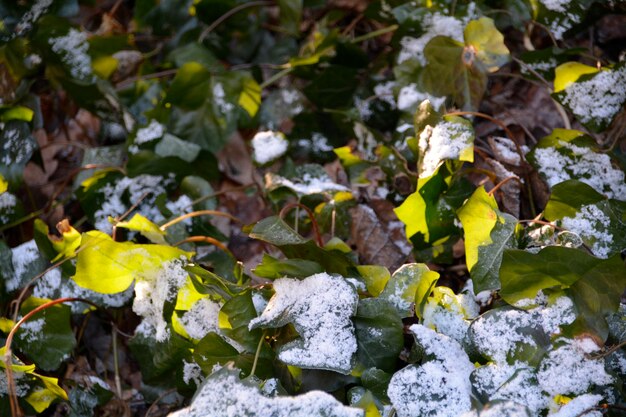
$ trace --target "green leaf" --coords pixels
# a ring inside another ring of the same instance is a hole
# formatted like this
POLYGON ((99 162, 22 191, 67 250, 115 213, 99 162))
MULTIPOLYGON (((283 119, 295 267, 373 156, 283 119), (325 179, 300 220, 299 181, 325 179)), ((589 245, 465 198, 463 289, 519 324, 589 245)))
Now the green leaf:
POLYGON ((322 417, 365 417, 363 410, 355 408, 344 406, 331 395, 321 391, 310 391, 302 396, 294 397, 282 396, 270 397, 263 395, 257 385, 251 380, 239 380, 239 370, 230 366, 226 366, 210 375, 199 388, 192 402, 190 407, 177 412, 182 416, 190 417, 195 415, 212 416, 221 415, 226 410, 233 410, 237 416, 248 417, 263 417, 267 416, 280 417, 288 417, 298 415, 306 415, 322 417))
POLYGON ((288 32, 294 35, 299 35, 300 31, 300 25, 302 14, 303 4, 303 0, 278 0, 277 2, 280 12, 280 22, 282 27, 288 32))
POLYGON ((220 328, 224 335, 234 340, 239 343, 249 352, 255 352, 258 344, 262 336, 261 330, 253 330, 249 329, 250 322, 258 317, 252 299, 251 291, 246 291, 229 299, 222 307, 219 313, 219 322, 220 328))
POLYGON ((597 203, 605 199, 605 197, 586 184, 576 180, 568 180, 553 186, 551 190, 552 192, 544 210, 544 216, 547 220, 552 221, 558 220, 567 217, 574 217, 580 209, 586 205, 597 203))
POLYGON ((172 331, 169 338, 162 342, 157 342, 154 337, 149 337, 139 332, 129 341, 129 348, 138 363, 142 373, 142 379, 144 383, 164 387, 171 387, 176 385, 176 378, 172 377, 182 368, 182 363, 183 359, 189 360, 191 355, 189 351, 193 348, 193 344, 172 331))
POLYGON ((378 297, 385 287, 391 276, 390 272, 386 267, 378 265, 359 265, 355 267, 365 281, 368 292, 374 297, 378 297))
POLYGON ((499 288, 498 273, 503 251, 508 248, 514 246, 514 233, 517 222, 515 218, 499 211, 494 197, 488 194, 483 187, 479 187, 458 212, 458 216, 462 223, 465 235, 465 242, 466 262, 474 283, 474 291, 478 292, 486 290, 499 288))
POLYGON ((423 308, 427 300, 439 277, 438 273, 430 270, 425 264, 419 264, 413 263, 402 265, 391 277, 379 298, 386 300, 395 307, 399 315, 403 318, 412 316, 410 311, 413 304, 415 304, 415 311, 418 317, 422 317, 423 308))
POLYGON ((301 280, 285 278, 275 280, 273 286, 275 293, 262 315, 250 322, 250 329, 271 327, 276 328, 292 323, 301 337, 284 345, 279 349, 278 358, 286 364, 309 369, 325 369, 349 375, 352 368, 353 355, 357 352, 357 343, 353 325, 350 319, 356 312, 358 300, 356 289, 342 277, 325 273, 320 273, 301 280))
POLYGON ((367 368, 375 367, 387 372, 393 372, 400 352, 404 346, 403 323, 394 306, 385 300, 378 298, 360 300, 354 322, 358 346, 357 357, 361 365, 367 368))
POLYGON ((317 262, 301 259, 292 259, 280 260, 267 254, 264 254, 262 261, 257 267, 253 269, 254 274, 263 278, 274 279, 286 276, 300 278, 304 278, 324 271, 321 265, 317 262))
POLYGON ((223 365, 229 362, 236 360, 240 353, 231 345, 215 332, 211 332, 198 342, 194 349, 193 356, 194 362, 198 364, 203 370, 205 373, 210 374, 216 364, 223 365))
POLYGON ((569 288, 574 297, 577 308, 583 308, 588 311, 594 312, 610 310, 615 311, 619 303, 620 295, 626 287, 626 275, 623 263, 618 255, 608 259, 600 259, 587 254, 581 250, 563 247, 547 247, 535 254, 519 250, 508 250, 504 252, 500 272, 500 279, 502 286, 500 294, 505 301, 512 304, 524 299, 534 299, 539 291, 555 287, 565 289, 569 288))
POLYGON ((116 222, 115 226, 119 228, 124 228, 140 232, 144 236, 154 243, 159 244, 166 244, 165 237, 166 233, 160 229, 158 225, 157 225, 138 213, 135 213, 129 221, 116 222))
POLYGON ((163 262, 169 261, 183 257, 189 258, 192 254, 170 246, 141 244, 135 244, 128 242, 119 243, 112 240, 110 236, 95 230, 82 234, 81 249, 77 256, 76 273, 73 278, 76 283, 81 286, 97 292, 111 294, 126 290, 136 278, 148 275, 159 270, 163 262))
POLYGON ((177 157, 189 163, 193 162, 198 156, 202 148, 197 144, 184 141, 177 137, 166 132, 165 134, 155 147, 155 153, 162 157, 168 157, 172 156, 177 157))
MULTIPOLYGON (((76 345, 76 340, 70 322, 70 306, 56 304, 36 314, 20 327, 16 336, 15 343, 16 347, 22 352, 40 368, 46 371, 56 370, 71 353, 76 345)), ((20 311, 23 316, 35 308, 50 300, 29 297, 23 304, 20 311)))
POLYGON ((202 64, 195 62, 187 62, 178 71, 170 86, 166 97, 166 101, 187 110, 191 110, 196 109, 203 105, 209 96, 211 87, 211 74, 202 64))
POLYGON ((194 200, 203 199, 194 205, 194 209, 199 210, 215 210, 217 207, 217 201, 215 197, 212 197, 215 193, 214 189, 208 181, 203 178, 194 175, 190 175, 183 178, 180 185, 181 192, 194 200))
POLYGON ((466 53, 474 53, 480 64, 489 72, 494 72, 509 61, 510 57, 509 51, 504 42, 504 37, 496 28, 492 19, 485 17, 479 19, 470 21, 467 25, 464 31, 464 38, 466 47, 470 47, 470 50, 466 49, 466 53))
POLYGON ((365 370, 361 376, 361 381, 364 387, 372 392, 378 398, 387 403, 389 400, 387 396, 387 388, 391 379, 391 375, 379 369, 373 368, 365 370))
POLYGON ((271 216, 260 221, 254 225, 249 235, 252 238, 264 241, 277 246, 288 258, 297 259, 303 259, 319 263, 323 267, 326 272, 340 274, 344 276, 350 276, 350 271, 353 269, 354 265, 348 255, 338 250, 331 249, 327 250, 320 247, 312 241, 306 239, 301 236, 281 219, 276 216, 271 216))
POLYGON ((20 184, 24 169, 37 148, 37 143, 31 134, 30 129, 27 122, 16 120, 12 120, 5 123, 0 128, 0 149, 2 149, 2 153, 0 157, 0 173, 9 184, 20 184))

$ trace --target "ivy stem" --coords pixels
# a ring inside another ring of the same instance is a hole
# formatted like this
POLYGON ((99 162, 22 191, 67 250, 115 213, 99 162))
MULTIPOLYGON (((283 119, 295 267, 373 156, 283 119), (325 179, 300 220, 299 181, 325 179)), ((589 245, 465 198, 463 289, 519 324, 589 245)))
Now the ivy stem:
POLYGON ((301 208, 305 210, 309 218, 310 218, 317 244, 321 247, 324 245, 322 237, 320 233, 318 224, 314 214, 308 207, 301 203, 292 203, 287 205, 280 211, 279 216, 281 220, 284 219, 285 215, 291 210, 295 208, 301 208))
POLYGON ((112 340, 112 346, 114 365, 114 370, 115 376, 114 374, 115 385, 118 397, 118 398, 122 399, 122 391, 120 374, 119 369, 118 347, 117 346, 118 341, 116 327, 117 326, 113 325, 112 340))
POLYGON ((169 227, 180 222, 190 218, 207 215, 211 215, 225 217, 239 223, 241 222, 239 219, 227 213, 215 210, 200 210, 198 211, 191 212, 180 216, 160 226, 160 231, 165 231, 169 227))
POLYGON ((494 186, 488 193, 488 194, 492 196, 497 190, 510 181, 513 180, 517 181, 520 185, 523 182, 516 176, 511 176, 506 178, 494 186))
POLYGON ((225 252, 231 256, 234 257, 231 251, 222 243, 216 239, 208 236, 190 236, 172 245, 174 246, 179 246, 185 243, 202 242, 211 244, 217 247, 225 252))
POLYGON ((293 71, 294 69, 295 68, 290 66, 280 71, 272 76, 266 80, 261 84, 260 85, 261 90, 265 89, 266 88, 283 77, 287 75, 293 71))
POLYGON ((12 366, 12 353, 11 348, 12 342, 17 331, 21 326, 23 324, 36 314, 55 305, 67 302, 83 302, 98 307, 95 303, 81 298, 73 297, 67 297, 50 301, 38 306, 23 316, 12 328, 8 335, 4 346, 5 352, 4 358, 6 376, 7 378, 7 387, 9 396, 11 413, 12 417, 20 417, 24 415, 19 405, 16 390, 12 366))
POLYGON ((257 367, 258 361, 260 354, 263 342, 265 338, 265 331, 263 331, 262 335, 257 346, 257 347, 254 358, 253 365, 251 371, 250 376, 254 376, 257 367))
POLYGON ((349 42, 354 43, 359 43, 363 41, 371 39, 387 33, 392 32, 398 29, 400 27, 397 25, 392 25, 385 28, 380 29, 354 38, 349 42))
POLYGON ((225 13, 209 25, 201 34, 198 39, 198 42, 203 42, 210 33, 218 26, 230 17, 238 12, 247 8, 262 6, 270 6, 274 4, 272 1, 249 1, 251 2, 243 3, 231 9, 225 13))
POLYGON ((169 395, 177 391, 176 387, 171 389, 167 390, 160 394, 157 398, 151 405, 146 412, 144 416, 145 417, 149 417, 156 408, 157 407, 159 402, 169 395))

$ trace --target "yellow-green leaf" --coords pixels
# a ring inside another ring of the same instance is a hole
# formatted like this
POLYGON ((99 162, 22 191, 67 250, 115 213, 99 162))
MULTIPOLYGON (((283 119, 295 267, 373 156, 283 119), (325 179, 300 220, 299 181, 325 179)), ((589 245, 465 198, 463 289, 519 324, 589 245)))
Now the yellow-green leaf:
POLYGON ((81 234, 74 228, 70 225, 68 220, 64 219, 56 225, 57 229, 61 234, 60 239, 55 236, 49 235, 53 248, 58 252, 57 256, 51 262, 55 262, 63 258, 73 257, 81 242, 81 234))
POLYGON ((116 223, 116 227, 137 231, 154 243, 161 244, 166 244, 164 237, 167 233, 159 228, 160 227, 139 213, 137 213, 128 221, 124 221, 116 223))
POLYGON ((255 80, 251 78, 247 78, 243 81, 242 90, 239 97, 238 103, 251 117, 255 116, 260 106, 261 102, 261 88, 255 80))
POLYGON ((498 220, 498 207, 494 197, 490 195, 485 191, 484 187, 479 187, 458 212, 458 216, 463 226, 465 233, 465 240, 466 262, 469 271, 477 263, 479 246, 491 243, 490 235, 498 220))
POLYGON ((0 173, 0 194, 5 192, 8 188, 8 183, 2 175, 0 173))
POLYGON ((504 42, 504 37, 496 28, 492 19, 485 17, 476 20, 470 21, 467 25, 464 32, 465 44, 471 48, 480 62, 489 72, 493 72, 509 61, 509 51, 504 42))
POLYGON ((104 233, 95 230, 82 234, 81 250, 77 256, 76 273, 73 278, 78 285, 97 292, 111 294, 126 290, 136 278, 149 275, 158 270, 164 262, 183 257, 189 258, 192 254, 173 247, 163 245, 135 244, 128 242, 116 242, 104 233))
POLYGON ((568 62, 558 66, 555 70, 554 92, 558 92, 566 89, 571 84, 575 82, 583 75, 596 73, 600 71, 595 67, 585 65, 578 62, 568 62))
POLYGON ((111 56, 102 56, 93 60, 92 65, 94 73, 98 76, 104 79, 108 79, 118 67, 118 60, 111 56))

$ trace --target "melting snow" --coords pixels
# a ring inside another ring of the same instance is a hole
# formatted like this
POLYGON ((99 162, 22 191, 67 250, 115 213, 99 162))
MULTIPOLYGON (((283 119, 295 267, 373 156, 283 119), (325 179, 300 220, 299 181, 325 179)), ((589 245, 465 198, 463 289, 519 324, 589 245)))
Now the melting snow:
POLYGON ((390 382, 387 393, 399 417, 429 416, 434 417, 455 417, 471 409, 471 388, 469 377, 474 368, 467 355, 459 343, 422 325, 414 325, 410 328, 414 335, 418 344, 422 346, 426 355, 434 358, 420 366, 410 365, 394 374, 390 382))
POLYGON ((288 364, 306 368, 327 369, 349 374, 352 368, 352 358, 357 349, 357 343, 353 324, 350 319, 356 312, 358 297, 356 289, 342 277, 319 273, 302 280, 287 278, 274 280, 274 289, 276 293, 269 302, 262 315, 252 320, 249 325, 250 329, 261 327, 279 327, 292 322, 301 338, 282 346, 278 358, 288 364))
POLYGON ((258 163, 262 165, 272 161, 282 156, 287 151, 289 143, 281 132, 269 131, 263 131, 255 134, 251 142, 253 149, 253 159, 258 163))
POLYGON ((165 132, 165 127, 161 124, 155 120, 151 120, 148 126, 141 128, 137 130, 136 135, 134 142, 137 145, 145 143, 150 142, 163 136, 165 132))
POLYGON ((422 163, 420 177, 427 177, 433 174, 440 164, 445 159, 457 159, 461 156, 461 152, 472 146, 473 135, 471 130, 464 125, 459 123, 445 121, 437 124, 434 128, 428 124, 419 136, 419 148, 422 155, 422 163))
POLYGON ((413 83, 401 88, 398 97, 398 109, 404 111, 415 111, 418 105, 425 100, 430 100, 431 104, 435 109, 439 109, 445 102, 446 98, 433 96, 429 93, 425 93, 419 90, 416 84, 413 83))
POLYGON ((626 100, 626 65, 615 71, 600 71, 591 79, 584 81, 571 83, 564 91, 564 95, 562 99, 562 103, 570 108, 581 122, 586 123, 596 120, 600 124, 606 124, 610 122, 617 113, 621 110, 623 105, 626 100))
POLYGON ((557 12, 565 12, 567 7, 571 1, 572 0, 540 0, 540 4, 541 2, 546 8, 546 9, 557 12))
POLYGON ((540 172, 545 178, 550 187, 570 179, 576 179, 589 185, 597 191, 619 200, 626 201, 626 190, 625 175, 623 171, 613 167, 611 159, 607 154, 597 153, 590 148, 577 146, 560 140, 558 150, 552 147, 544 148, 535 148, 535 158, 540 172))
POLYGON ((268 397, 263 395, 258 387, 247 381, 242 381, 236 376, 239 372, 223 368, 207 378, 198 391, 189 407, 169 415, 169 417, 205 417, 210 416, 239 417, 243 416, 254 417, 310 417, 314 416, 325 417, 364 417, 364 410, 344 406, 329 394, 319 391, 311 391, 296 397, 268 397))
POLYGON ((577 235, 586 242, 591 242, 590 247, 594 255, 600 258, 608 258, 612 251, 613 235, 608 231, 607 227, 610 223, 610 218, 601 210, 595 205, 588 205, 583 207, 573 218, 568 217, 562 218, 562 226, 569 231, 577 235))
POLYGON ((50 38, 48 41, 51 46, 52 51, 60 55, 62 60, 68 67, 72 76, 77 79, 87 81, 93 77, 92 72, 91 59, 87 52, 89 47, 86 34, 73 28, 65 35, 58 37, 50 38))

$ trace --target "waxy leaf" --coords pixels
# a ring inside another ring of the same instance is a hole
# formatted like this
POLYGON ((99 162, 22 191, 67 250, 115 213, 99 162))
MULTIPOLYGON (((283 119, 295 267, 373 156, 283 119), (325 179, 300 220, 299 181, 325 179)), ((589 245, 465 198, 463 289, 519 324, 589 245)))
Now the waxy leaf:
POLYGON ((128 242, 121 243, 113 241, 110 236, 98 231, 90 231, 82 235, 81 249, 77 257, 76 272, 73 279, 79 285, 97 292, 111 294, 126 290, 136 278, 147 276, 159 270, 164 262, 182 258, 189 258, 192 254, 170 246, 141 244, 135 244, 128 242))
POLYGON ((427 300, 439 277, 438 273, 430 270, 425 264, 414 264, 407 264, 396 270, 387 283, 385 288, 379 297, 387 301, 396 308, 399 315, 403 318, 412 316, 411 308, 415 303, 415 311, 418 317, 422 317, 423 308, 427 300))

